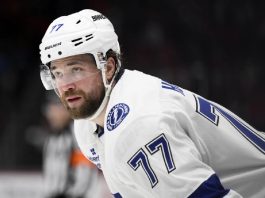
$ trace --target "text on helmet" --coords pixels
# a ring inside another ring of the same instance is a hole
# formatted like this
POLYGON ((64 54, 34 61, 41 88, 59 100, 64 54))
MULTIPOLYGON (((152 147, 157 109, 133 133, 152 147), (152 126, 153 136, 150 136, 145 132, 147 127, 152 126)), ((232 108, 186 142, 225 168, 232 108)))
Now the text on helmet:
POLYGON ((102 19, 106 19, 106 17, 104 15, 100 14, 92 16, 93 21, 101 20, 102 19))

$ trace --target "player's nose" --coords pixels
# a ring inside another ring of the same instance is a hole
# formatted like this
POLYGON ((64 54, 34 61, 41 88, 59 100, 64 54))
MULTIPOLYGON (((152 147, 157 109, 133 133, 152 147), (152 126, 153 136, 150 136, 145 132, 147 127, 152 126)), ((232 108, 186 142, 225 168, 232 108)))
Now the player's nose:
POLYGON ((75 83, 65 83, 67 84, 61 85, 61 91, 62 89, 65 93, 65 91, 74 90, 76 87, 75 83))

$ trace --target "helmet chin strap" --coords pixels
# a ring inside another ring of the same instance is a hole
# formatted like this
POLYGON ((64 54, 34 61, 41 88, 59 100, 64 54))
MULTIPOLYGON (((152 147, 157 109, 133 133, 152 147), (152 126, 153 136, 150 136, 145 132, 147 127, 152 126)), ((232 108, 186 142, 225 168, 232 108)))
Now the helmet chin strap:
POLYGON ((92 120, 99 116, 100 114, 106 106, 109 100, 110 95, 113 87, 112 86, 115 78, 117 74, 119 69, 116 66, 116 70, 114 74, 110 83, 109 84, 106 78, 105 70, 105 66, 103 66, 101 70, 102 75, 103 83, 105 87, 105 95, 103 100, 101 104, 97 110, 94 114, 86 118, 91 121, 92 120))

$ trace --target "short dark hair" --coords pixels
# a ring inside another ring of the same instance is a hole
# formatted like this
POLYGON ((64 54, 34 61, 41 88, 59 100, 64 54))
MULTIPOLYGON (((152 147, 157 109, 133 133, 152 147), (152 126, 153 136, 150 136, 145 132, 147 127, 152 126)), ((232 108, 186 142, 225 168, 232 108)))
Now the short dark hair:
POLYGON ((115 79, 116 82, 120 79, 124 72, 124 69, 122 65, 122 55, 116 52, 111 49, 107 51, 106 54, 106 58, 109 59, 107 58, 112 57, 115 61, 116 69, 119 63, 120 64, 120 68, 119 71, 116 76, 115 79))

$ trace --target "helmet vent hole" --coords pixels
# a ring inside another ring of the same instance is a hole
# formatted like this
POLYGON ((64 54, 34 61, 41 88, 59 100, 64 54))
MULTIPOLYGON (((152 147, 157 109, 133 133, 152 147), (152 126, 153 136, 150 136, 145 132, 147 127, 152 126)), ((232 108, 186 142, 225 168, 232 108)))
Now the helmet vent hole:
POLYGON ((79 42, 74 45, 77 46, 83 43, 84 42, 79 42))
POLYGON ((84 42, 80 40, 82 40, 82 38, 78 38, 71 41, 76 44, 73 45, 77 46, 83 43, 84 42), (81 42, 78 42, 79 41, 81 42))
POLYGON ((82 38, 78 38, 73 40, 72 41, 72 42, 76 42, 77 41, 82 40, 82 38))
POLYGON ((80 20, 79 20, 75 23, 78 24, 82 21, 80 20))
POLYGON ((87 38, 86 41, 87 41, 93 38, 94 37, 89 37, 91 38, 87 38))
POLYGON ((77 46, 85 42, 86 41, 87 41, 93 38, 93 34, 89 34, 83 37, 77 38, 72 40, 72 43, 74 43, 74 46, 77 46))
POLYGON ((61 55, 63 53, 60 51, 59 50, 58 55, 61 55))
POLYGON ((84 36, 86 37, 86 41, 87 41, 93 38, 93 35, 91 34, 84 36))

